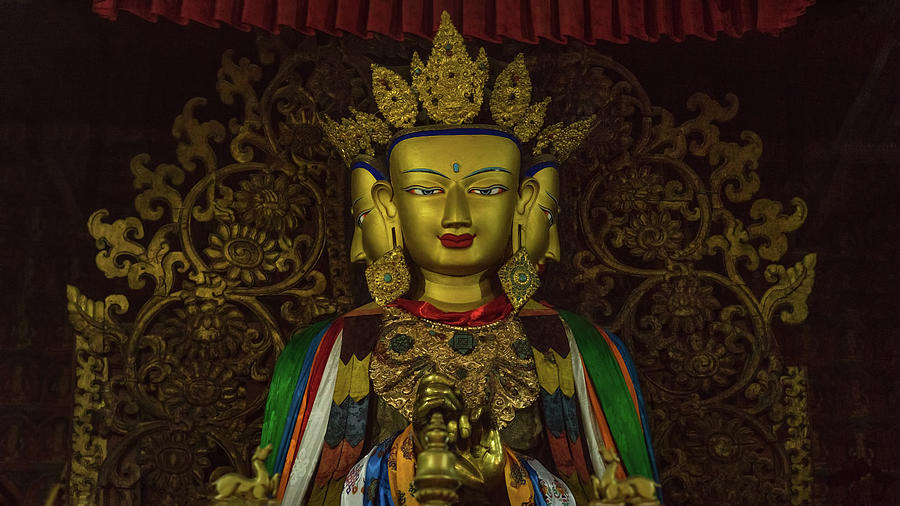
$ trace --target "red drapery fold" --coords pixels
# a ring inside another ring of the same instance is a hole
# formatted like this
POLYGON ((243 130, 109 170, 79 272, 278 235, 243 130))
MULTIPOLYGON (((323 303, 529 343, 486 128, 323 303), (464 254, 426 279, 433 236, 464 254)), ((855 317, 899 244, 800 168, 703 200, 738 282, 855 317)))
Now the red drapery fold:
POLYGON ((499 43, 504 38, 535 44, 541 39, 562 43, 574 39, 592 44, 600 40, 624 43, 630 40, 657 41, 662 35, 678 42, 691 35, 706 39, 715 39, 720 33, 736 38, 753 31, 774 35, 795 24, 797 19, 815 0, 93 0, 93 11, 102 17, 114 20, 120 11, 127 11, 153 22, 160 17, 182 24, 193 21, 216 27, 223 23, 245 30, 256 27, 275 33, 286 27, 308 35, 317 31, 335 35, 350 33, 367 38, 376 33, 399 39, 408 34, 430 39, 437 29, 442 11, 447 10, 459 30, 466 36, 499 43))
POLYGON ((407 299, 396 299, 391 305, 402 309, 415 316, 450 325, 465 326, 483 326, 504 319, 512 313, 513 308, 506 295, 500 295, 488 303, 470 311, 462 312, 444 312, 427 302, 407 299))

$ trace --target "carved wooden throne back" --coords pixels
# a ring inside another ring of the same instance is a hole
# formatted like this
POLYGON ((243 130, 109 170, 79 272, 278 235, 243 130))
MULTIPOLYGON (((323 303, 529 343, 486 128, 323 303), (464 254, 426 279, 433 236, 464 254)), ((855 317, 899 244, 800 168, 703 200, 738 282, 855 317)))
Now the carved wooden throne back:
MULTIPOLYGON (((104 208, 91 214, 87 225, 97 244, 96 266, 109 278, 121 278, 122 294, 86 294, 68 286, 68 310, 76 335, 77 388, 75 393, 73 452, 68 494, 73 504, 196 504, 209 494, 209 481, 231 469, 245 474, 259 438, 268 382, 276 357, 297 327, 351 308, 365 292, 347 260, 351 226, 347 208, 347 171, 324 142, 319 115, 344 116, 349 106, 372 113, 370 64, 394 65, 401 75, 417 43, 345 39, 322 44, 311 38, 292 48, 280 39, 260 39, 258 62, 226 52, 214 87, 233 117, 209 118, 206 98, 191 98, 173 123, 175 161, 158 163, 145 153, 132 158, 135 216, 111 216, 104 208)), ((562 168, 563 208, 560 223, 564 259, 547 271, 540 298, 575 309, 625 338, 639 367, 667 504, 761 504, 809 502, 811 485, 804 368, 780 361, 773 321, 802 324, 813 280, 814 254, 786 264, 787 238, 806 218, 805 202, 794 198, 789 205, 756 196, 766 169, 757 166, 763 142, 750 130, 733 140, 721 139, 718 125, 736 118, 739 100, 731 94, 719 101, 698 93, 686 99, 693 117, 682 121, 651 101, 629 70, 590 48, 531 48, 526 55, 537 97, 552 96, 548 124, 597 114, 598 123, 581 152, 562 168)), ((514 57, 507 48, 489 47, 496 69, 514 57)))

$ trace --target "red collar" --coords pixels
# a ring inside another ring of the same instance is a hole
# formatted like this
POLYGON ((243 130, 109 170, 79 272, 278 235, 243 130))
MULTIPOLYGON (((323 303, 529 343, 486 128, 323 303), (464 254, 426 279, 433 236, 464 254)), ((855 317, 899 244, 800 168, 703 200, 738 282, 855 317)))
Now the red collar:
POLYGON ((398 307, 418 317, 445 324, 470 327, 486 325, 503 319, 510 315, 513 309, 511 304, 505 295, 500 295, 488 303, 470 311, 460 312, 444 312, 427 302, 400 298, 388 305, 398 307))

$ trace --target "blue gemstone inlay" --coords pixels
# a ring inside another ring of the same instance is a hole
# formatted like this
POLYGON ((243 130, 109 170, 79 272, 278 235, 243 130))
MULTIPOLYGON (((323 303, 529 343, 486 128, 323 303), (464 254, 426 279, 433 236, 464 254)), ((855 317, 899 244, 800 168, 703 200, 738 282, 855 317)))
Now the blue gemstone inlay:
POLYGON ((454 162, 452 166, 453 171, 454 173, 458 173, 460 169, 460 167, 458 163, 454 162))
POLYGON ((383 279, 384 279, 385 282, 390 282, 392 281, 392 277, 391 274, 385 274, 383 279))

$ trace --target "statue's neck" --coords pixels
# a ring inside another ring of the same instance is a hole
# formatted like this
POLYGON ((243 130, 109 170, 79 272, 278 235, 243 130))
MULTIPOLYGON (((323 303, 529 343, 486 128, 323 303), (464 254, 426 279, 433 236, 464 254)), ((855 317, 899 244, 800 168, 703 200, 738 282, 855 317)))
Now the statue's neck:
POLYGON ((472 310, 488 303, 499 295, 497 288, 490 275, 484 272, 468 276, 449 276, 423 270, 421 270, 423 282, 418 295, 415 299, 428 302, 442 311, 449 312, 462 312, 472 310))

